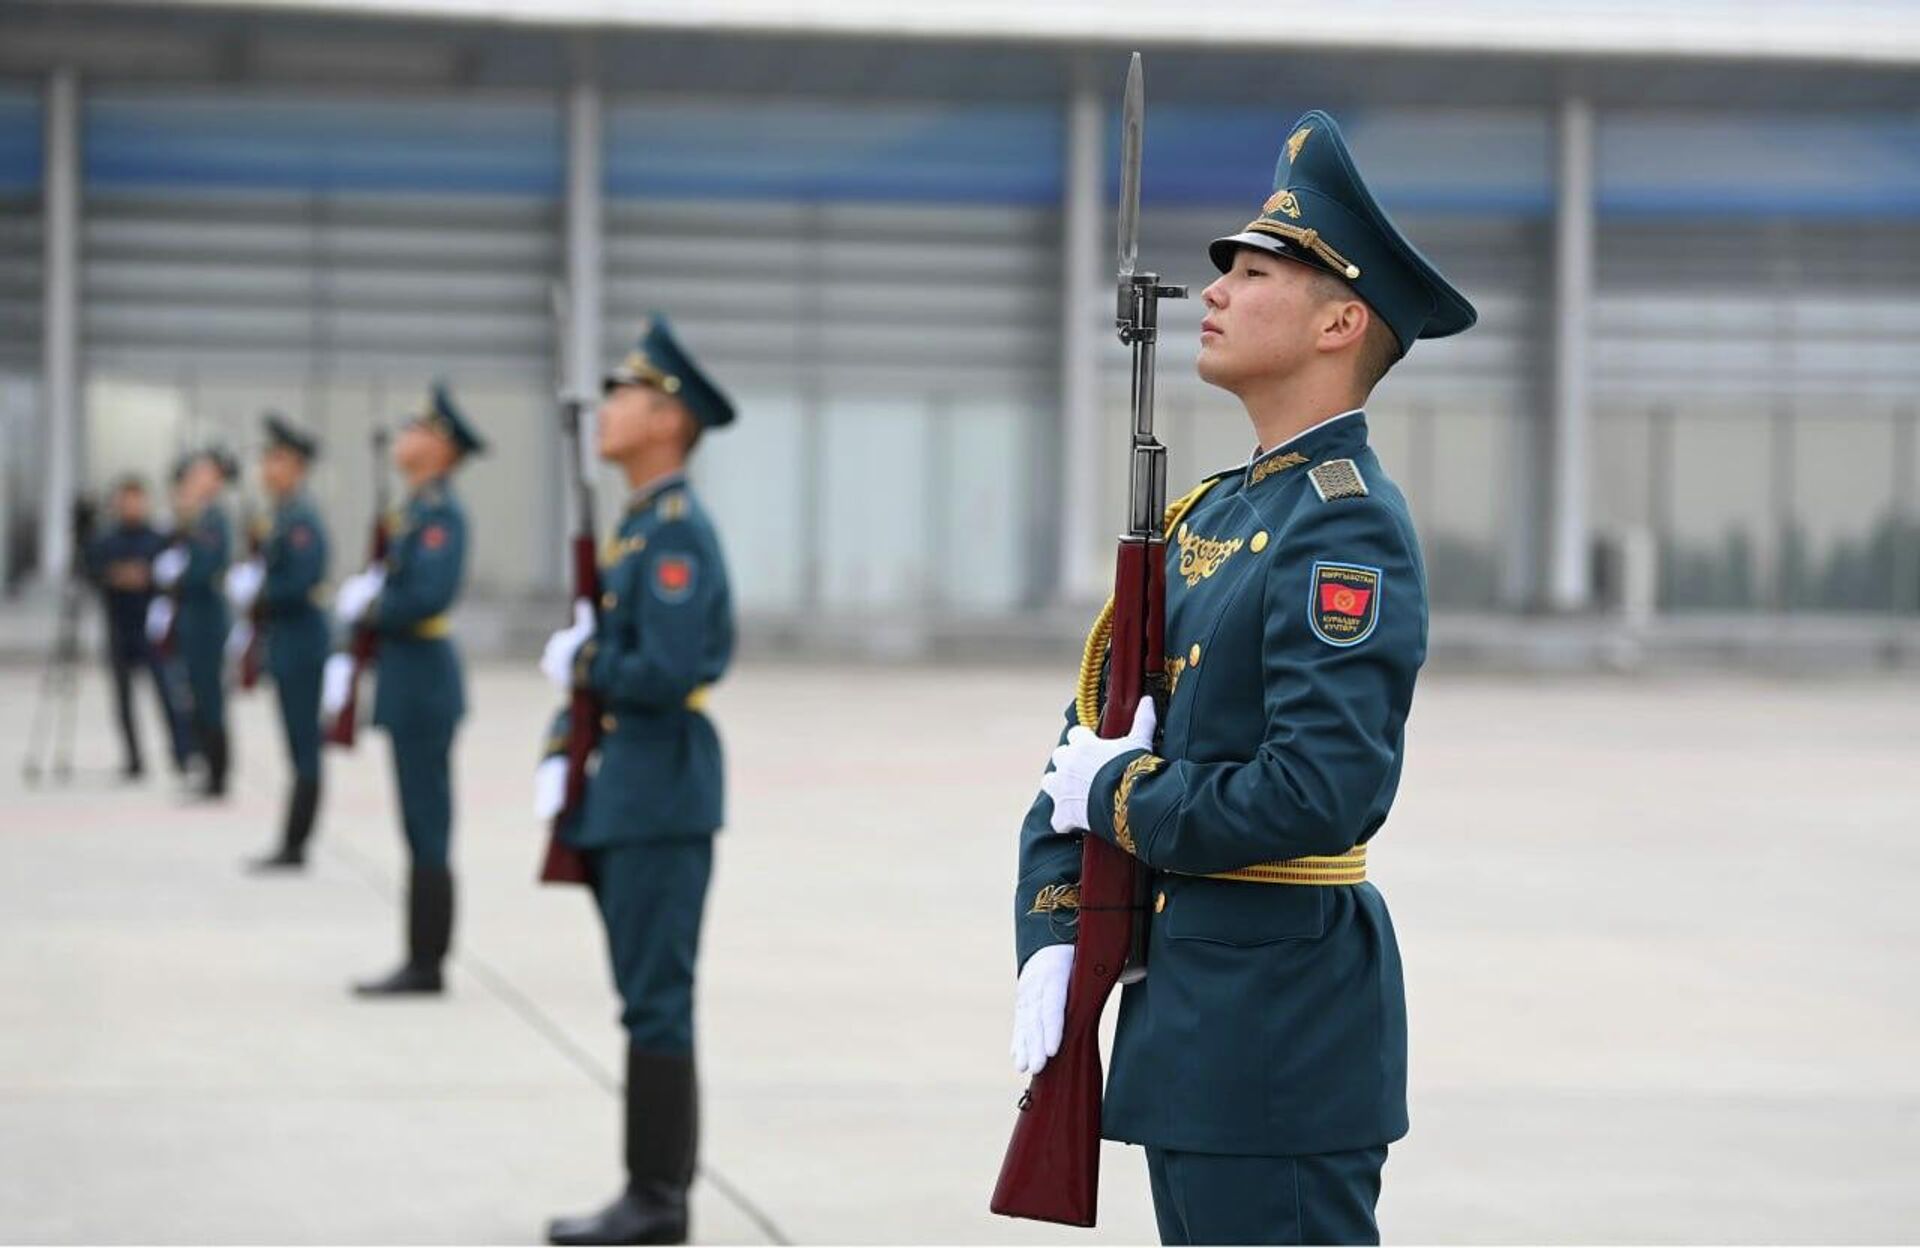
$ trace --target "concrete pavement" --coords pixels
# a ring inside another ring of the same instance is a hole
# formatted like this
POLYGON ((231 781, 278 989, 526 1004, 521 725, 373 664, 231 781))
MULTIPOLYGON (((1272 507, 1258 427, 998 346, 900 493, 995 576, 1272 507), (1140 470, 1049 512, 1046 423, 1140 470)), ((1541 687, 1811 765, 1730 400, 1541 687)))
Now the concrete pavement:
MULTIPOLYGON (((1441 679, 1423 685, 1402 801, 1374 856, 1405 950, 1412 995, 1415 1130, 1389 1161, 1383 1228, 1399 1242, 1897 1241, 1920 1235, 1920 998, 1914 991, 1920 920, 1920 685, 1909 679, 1441 679)), ((181 806, 163 783, 117 788, 104 685, 91 671, 81 691, 80 775, 70 787, 27 789, 17 775, 36 682, 29 668, 0 669, 0 1239, 10 1242, 532 1242, 548 1214, 593 1206, 617 1186, 617 1010, 586 898, 531 884, 540 841, 527 813, 531 759, 550 700, 527 665, 480 669, 458 760, 460 908, 451 996, 438 1002, 356 1003, 344 986, 395 958, 401 861, 382 737, 332 759, 316 864, 304 879, 249 880, 237 863, 270 841, 285 771, 266 695, 238 701, 239 791, 227 807, 181 806)), ((1012 970, 1007 916, 1014 828, 1043 762, 1071 674, 1067 669, 795 666, 749 663, 714 699, 733 762, 731 827, 720 843, 700 1006, 708 1117, 695 1235, 707 1242, 1139 1242, 1153 1238, 1142 1161, 1129 1149, 1108 1152, 1101 1227, 1090 1235, 994 1219, 984 1209, 1020 1085, 1004 1057, 1012 970)))

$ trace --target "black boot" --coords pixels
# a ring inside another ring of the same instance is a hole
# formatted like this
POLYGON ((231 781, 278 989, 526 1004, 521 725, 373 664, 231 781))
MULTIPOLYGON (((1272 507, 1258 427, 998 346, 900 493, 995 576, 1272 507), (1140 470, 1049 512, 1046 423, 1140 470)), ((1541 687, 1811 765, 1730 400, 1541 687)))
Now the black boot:
POLYGON ((296 777, 290 797, 280 848, 272 854, 250 860, 247 868, 255 873, 303 869, 305 845, 310 837, 320 798, 320 783, 318 778, 296 777))
POLYGON ((629 1048, 626 1093, 626 1161, 629 1177, 627 1189, 605 1208, 591 1215, 553 1220, 547 1228, 548 1243, 558 1245, 638 1245, 686 1243, 689 1235, 688 1192, 694 1175, 698 1141, 698 1093, 692 1055, 660 1054, 629 1048))
POLYGON ((399 969, 380 979, 356 984, 353 991, 360 996, 429 995, 443 992, 442 963, 449 949, 453 911, 453 884, 450 871, 445 867, 414 866, 410 876, 407 919, 409 952, 407 960, 399 969))
POLYGON ((226 797, 228 769, 230 760, 228 735, 224 726, 208 726, 204 734, 204 753, 207 770, 204 785, 196 796, 211 800, 222 800, 226 797))

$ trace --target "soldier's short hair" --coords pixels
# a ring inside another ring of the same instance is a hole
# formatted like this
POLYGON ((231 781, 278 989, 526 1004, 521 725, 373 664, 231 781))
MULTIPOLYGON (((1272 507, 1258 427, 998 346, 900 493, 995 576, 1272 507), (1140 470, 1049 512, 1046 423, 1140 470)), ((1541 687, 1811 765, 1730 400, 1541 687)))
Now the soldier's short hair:
MULTIPOLYGON (((1370 393, 1403 355, 1400 344, 1385 321, 1369 305, 1369 323, 1356 357, 1356 380, 1363 390, 1370 393)), ((1321 297, 1329 301, 1354 300, 1364 301, 1348 283, 1332 273, 1314 270, 1315 282, 1321 297)))

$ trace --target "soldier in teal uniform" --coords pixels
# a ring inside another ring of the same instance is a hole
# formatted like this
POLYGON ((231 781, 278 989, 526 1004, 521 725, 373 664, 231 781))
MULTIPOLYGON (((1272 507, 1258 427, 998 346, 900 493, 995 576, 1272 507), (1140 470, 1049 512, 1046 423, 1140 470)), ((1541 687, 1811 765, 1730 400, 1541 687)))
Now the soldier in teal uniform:
MULTIPOLYGON (((407 422, 393 444, 392 459, 408 490, 384 567, 370 568, 341 583, 334 610, 342 626, 368 622, 380 635, 373 722, 389 732, 411 866, 407 900, 407 953, 403 964, 389 975, 355 986, 363 997, 441 993, 443 961, 450 947, 455 896, 449 857, 452 819, 451 754, 456 728, 465 711, 462 669, 447 617, 461 589, 467 555, 467 524, 449 478, 468 457, 485 452, 485 444, 444 385, 435 385, 424 410, 407 422)), ((328 705, 338 706, 341 677, 328 675, 328 705)), ((337 674, 350 660, 343 654, 327 660, 337 674)))
POLYGON ((1408 505, 1369 446, 1364 405, 1375 384, 1417 339, 1457 334, 1474 324, 1475 310, 1399 232, 1368 191, 1333 118, 1312 111, 1288 132, 1271 195, 1253 223, 1209 248, 1222 277, 1205 291, 1199 375, 1242 400, 1258 444, 1249 463, 1213 475, 1169 510, 1165 707, 1146 700, 1128 737, 1104 741, 1085 728, 1085 707, 1074 711, 1022 831, 1015 919, 1020 970, 1013 1049, 1017 1068, 1036 1072, 1058 1048, 1076 914, 1080 835, 1100 836, 1138 859, 1152 874, 1147 976, 1123 993, 1103 1115, 1105 1137, 1144 1145, 1159 1231, 1165 1243, 1378 1243, 1375 1209, 1388 1145, 1406 1134, 1406 1015, 1400 956, 1382 895, 1365 879, 1369 843, 1387 818, 1400 777, 1407 715, 1427 643, 1426 577, 1408 505))
POLYGON ((258 872, 301 869, 321 797, 320 700, 322 673, 329 650, 328 621, 316 599, 327 574, 328 542, 325 524, 305 489, 311 462, 319 451, 316 438, 278 413, 266 413, 262 420, 266 440, 259 463, 261 481, 272 502, 272 516, 258 556, 234 566, 227 578, 228 597, 240 622, 235 625, 234 652, 243 653, 256 622, 263 630, 264 668, 274 681, 293 777, 279 847, 249 864, 258 872))
MULTIPOLYGON (((695 960, 712 863, 712 838, 723 823, 722 744, 704 708, 707 690, 724 675, 734 648, 734 628, 728 576, 716 532, 686 477, 686 464, 704 430, 732 423, 734 407, 678 343, 664 317, 655 315, 632 353, 606 378, 599 416, 599 455, 621 468, 633 492, 619 526, 602 550, 603 591, 597 621, 589 603, 576 603, 576 624, 550 638, 541 667, 562 694, 582 685, 600 695, 604 734, 582 813, 565 831, 565 839, 587 857, 596 904, 604 924, 628 1042, 625 1112, 626 1187, 608 1206, 592 1214, 552 1221, 548 1241, 558 1244, 653 1244, 685 1242, 688 1232, 687 1196, 696 1166, 698 1110, 693 1023, 695 960)), ((565 713, 553 729, 536 780, 536 814, 550 819, 563 805, 565 713)))
POLYGON ((175 469, 176 534, 174 543, 153 561, 154 583, 169 595, 172 610, 178 613, 172 627, 178 656, 186 672, 190 701, 189 721, 205 771, 197 796, 216 800, 225 798, 230 764, 230 741, 225 720, 224 662, 231 617, 221 588, 231 555, 231 529, 220 501, 223 491, 238 475, 238 464, 222 449, 211 448, 188 454, 175 469))

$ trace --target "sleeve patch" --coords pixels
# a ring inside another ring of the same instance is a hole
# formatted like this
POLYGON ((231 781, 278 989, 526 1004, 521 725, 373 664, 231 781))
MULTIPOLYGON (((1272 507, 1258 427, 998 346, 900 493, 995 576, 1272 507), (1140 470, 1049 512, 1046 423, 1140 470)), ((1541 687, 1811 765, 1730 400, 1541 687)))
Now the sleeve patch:
POLYGON ((448 535, 446 526, 436 523, 427 526, 423 531, 421 537, 421 543, 428 551, 437 551, 442 549, 447 545, 448 535))
POLYGON ((667 603, 675 604, 686 601, 693 593, 697 577, 697 563, 692 555, 674 553, 662 555, 655 560, 651 584, 655 596, 667 603))
POLYGON ((289 540, 293 547, 297 549, 306 549, 313 543, 313 537, 311 529, 305 525, 301 525, 294 528, 291 532, 289 540))
POLYGON ((1314 634, 1329 645, 1344 647, 1357 644, 1371 634, 1377 624, 1380 610, 1381 570, 1370 566, 1316 560, 1311 579, 1308 618, 1314 634))

